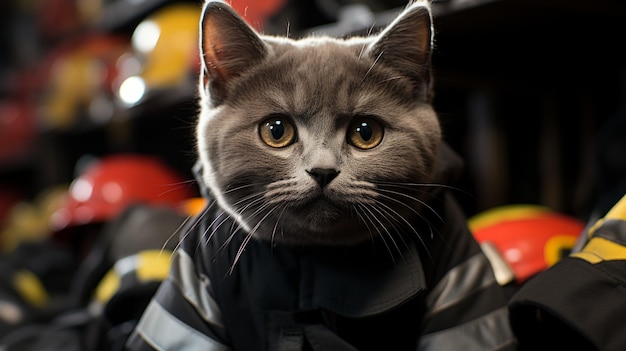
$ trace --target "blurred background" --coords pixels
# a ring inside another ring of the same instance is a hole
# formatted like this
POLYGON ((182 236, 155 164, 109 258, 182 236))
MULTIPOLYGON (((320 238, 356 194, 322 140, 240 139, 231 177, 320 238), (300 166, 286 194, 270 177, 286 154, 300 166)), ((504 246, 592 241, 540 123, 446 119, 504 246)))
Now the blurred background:
MULTIPOLYGON (((623 43, 626 4, 617 0, 582 1, 450 0, 433 3, 437 36, 434 58, 437 91, 435 104, 440 113, 447 141, 466 159, 466 174, 460 186, 470 193, 459 198, 470 214, 496 205, 514 202, 541 203, 565 212, 585 216, 601 195, 618 183, 624 174, 624 138, 625 62, 623 43)), ((195 21, 199 14, 200 1, 150 0, 6 0, 0 6, 0 220, 15 200, 31 200, 48 187, 70 183, 80 171, 81 160, 119 153, 152 154, 190 179, 194 160, 193 133, 196 112, 195 85, 198 66, 195 21)), ((407 2, 399 0, 357 0, 259 1, 232 0, 233 4, 255 27, 268 33, 301 36, 312 32, 339 35, 362 33, 386 24, 407 2)))
MULTIPOLYGON (((161 248, 185 217, 198 212, 198 191, 191 172, 195 157, 193 132, 198 108, 195 93, 199 63, 197 56, 197 26, 201 5, 199 0, 3 0, 0 4, 0 252, 0 276, 11 276, 11 286, 0 288, 0 337, 8 330, 2 326, 21 325, 28 313, 16 314, 14 307, 36 309, 44 305, 63 310, 86 305, 107 269, 119 258, 150 248, 161 248), (154 241, 140 237, 130 243, 122 233, 137 232, 155 212, 154 206, 167 206, 171 219, 154 241), (57 256, 43 259, 42 252, 51 253, 50 246, 29 246, 51 237, 64 244, 57 256), (55 291, 70 301, 55 305, 49 302, 55 291), (18 274, 26 268, 40 280, 35 283, 18 274), (142 180, 161 179, 167 189, 142 180), (124 212, 139 203, 150 208, 124 212), (80 230, 79 240, 67 232, 80 230), (115 247, 134 248, 122 254, 115 247)), ((582 221, 601 214, 626 192, 626 56, 624 48, 626 3, 620 0, 436 0, 433 5, 436 39, 433 59, 436 87, 435 104, 443 126, 445 140, 465 159, 465 173, 459 182, 457 196, 469 216, 494 207, 510 204, 537 204, 582 221)), ((260 31, 297 37, 313 33, 340 36, 369 33, 388 23, 408 2, 399 0, 232 0, 232 6, 260 31)), ((48 320, 57 313, 47 312, 36 320, 48 320)))

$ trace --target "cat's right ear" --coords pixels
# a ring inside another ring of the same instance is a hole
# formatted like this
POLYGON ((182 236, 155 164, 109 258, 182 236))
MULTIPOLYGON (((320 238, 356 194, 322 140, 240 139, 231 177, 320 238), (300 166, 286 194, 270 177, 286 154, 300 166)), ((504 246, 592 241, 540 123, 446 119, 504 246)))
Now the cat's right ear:
POLYGON ((394 68, 401 74, 411 80, 415 88, 416 95, 428 100, 432 99, 431 54, 433 47, 433 33, 430 0, 425 0, 419 1, 410 1, 407 7, 379 36, 372 46, 370 53, 372 60, 382 63, 394 68))
POLYGON ((207 1, 204 6, 200 26, 200 51, 203 69, 201 81, 213 104, 220 104, 227 96, 229 83, 232 79, 238 76, 265 56, 267 49, 262 40, 250 26, 228 5, 220 1, 207 1))

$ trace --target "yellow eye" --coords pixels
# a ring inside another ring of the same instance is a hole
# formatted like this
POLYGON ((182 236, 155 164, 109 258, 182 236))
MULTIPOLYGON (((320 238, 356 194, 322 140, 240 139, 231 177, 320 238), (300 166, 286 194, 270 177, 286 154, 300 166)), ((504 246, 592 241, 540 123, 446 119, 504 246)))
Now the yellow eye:
POLYGON ((384 128, 379 122, 372 118, 368 117, 362 117, 355 120, 350 126, 347 137, 348 143, 360 149, 366 150, 374 148, 381 143, 384 133, 384 128))
POLYGON ((260 124, 259 129, 259 134, 262 141, 269 146, 276 148, 282 148, 291 145, 296 139, 296 131, 294 126, 288 118, 281 116, 275 116, 270 118, 269 118, 260 124))

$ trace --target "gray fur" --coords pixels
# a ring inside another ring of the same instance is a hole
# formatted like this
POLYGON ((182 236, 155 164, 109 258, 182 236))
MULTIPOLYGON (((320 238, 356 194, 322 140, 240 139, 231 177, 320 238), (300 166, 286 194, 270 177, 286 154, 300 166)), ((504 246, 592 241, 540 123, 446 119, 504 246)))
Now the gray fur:
POLYGON ((298 245, 351 245, 379 236, 391 241, 398 230, 415 230, 412 224, 419 219, 426 188, 418 185, 431 183, 440 139, 440 128, 431 104, 430 54, 432 37, 430 6, 427 2, 414 2, 385 31, 372 37, 341 40, 330 38, 311 38, 295 41, 290 39, 257 35, 224 3, 212 1, 205 4, 201 34, 204 71, 201 81, 201 111, 197 131, 198 152, 204 169, 204 180, 222 208, 237 220, 242 228, 253 237, 298 245), (385 126, 384 138, 378 146, 368 150, 357 149, 346 141, 347 129, 355 116, 376 116, 385 126), (297 128, 297 142, 284 148, 271 148, 259 138, 259 124, 274 113, 289 116, 297 128), (332 169, 340 173, 325 187, 321 188, 307 172, 317 168, 332 169))

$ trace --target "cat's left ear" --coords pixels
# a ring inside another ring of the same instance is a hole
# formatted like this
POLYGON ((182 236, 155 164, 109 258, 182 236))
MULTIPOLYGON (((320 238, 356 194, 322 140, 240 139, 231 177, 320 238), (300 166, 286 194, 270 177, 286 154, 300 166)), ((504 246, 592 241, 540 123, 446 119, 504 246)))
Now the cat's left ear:
POLYGON ((429 99, 431 94, 431 54, 433 47, 433 33, 431 12, 429 0, 415 2, 409 5, 384 31, 380 33, 377 39, 370 47, 370 56, 379 63, 382 63, 391 67, 410 78, 416 88, 417 95, 429 99))
POLYGON ((201 22, 200 35, 200 52, 203 66, 202 81, 205 89, 209 92, 211 100, 214 104, 219 104, 227 95, 229 82, 266 56, 267 49, 261 38, 257 34, 231 7, 221 1, 207 1, 204 6, 201 22))

